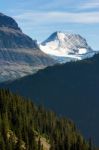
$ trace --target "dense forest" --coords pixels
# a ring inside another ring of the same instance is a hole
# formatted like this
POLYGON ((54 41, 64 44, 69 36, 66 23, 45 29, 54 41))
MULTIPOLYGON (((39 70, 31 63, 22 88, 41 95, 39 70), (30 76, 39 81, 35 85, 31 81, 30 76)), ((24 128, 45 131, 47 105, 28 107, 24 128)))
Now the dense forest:
POLYGON ((12 93, 8 90, 1 89, 0 92, 0 150, 92 150, 93 148, 91 140, 87 142, 76 128, 74 123, 70 120, 65 118, 59 117, 53 112, 48 110, 48 111, 42 106, 35 106, 31 100, 26 100, 23 98, 17 95, 12 93))
POLYGON ((92 137, 96 145, 99 145, 99 132, 98 134, 97 130, 99 127, 99 54, 98 54, 93 57, 85 60, 74 62, 72 62, 47 68, 43 70, 41 70, 37 73, 33 75, 25 77, 15 81, 6 83, 3 85, 1 85, 1 87, 8 88, 12 91, 17 93, 25 97, 29 97, 29 98, 34 100, 35 103, 40 103, 56 112, 60 115, 65 116, 72 119, 80 129, 86 138, 92 137))

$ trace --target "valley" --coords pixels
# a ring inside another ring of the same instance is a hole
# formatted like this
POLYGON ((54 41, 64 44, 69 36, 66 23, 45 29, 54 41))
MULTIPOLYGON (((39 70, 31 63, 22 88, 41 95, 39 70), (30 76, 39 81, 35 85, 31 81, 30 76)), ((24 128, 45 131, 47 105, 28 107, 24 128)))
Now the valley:
POLYGON ((98 88, 99 90, 99 55, 97 54, 92 58, 80 61, 68 63, 62 65, 58 65, 53 67, 49 67, 44 70, 39 71, 37 74, 29 76, 26 77, 15 81, 10 83, 2 84, 1 87, 8 88, 12 91, 21 95, 28 98, 34 99, 37 104, 41 104, 47 107, 48 108, 50 108, 56 112, 61 116, 66 116, 74 121, 82 132, 87 138, 91 136, 98 145, 98 142, 99 136, 97 130, 99 125, 99 121, 98 116, 99 111, 98 107, 99 103, 98 99, 99 95, 98 88))
POLYGON ((4 14, 0 13, 0 89, 0 120, 3 124, 0 124, 0 140, 2 147, 0 150, 7 150, 7 145, 9 148, 8 150, 20 149, 20 146, 23 149, 48 150, 66 150, 66 148, 69 150, 92 150, 89 148, 92 148, 88 142, 88 139, 92 139, 94 145, 99 145, 99 135, 97 131, 99 126, 99 121, 98 117, 99 111, 99 91, 98 93, 99 85, 99 51, 95 51, 88 45, 87 40, 78 34, 68 34, 64 32, 58 31, 51 34, 45 41, 38 44, 38 40, 34 40, 23 32, 17 23, 14 19, 4 14), (46 111, 45 108, 53 111, 46 111), (73 122, 75 122, 77 129, 76 128, 73 122), (32 137, 33 141, 29 138, 32 137), (24 107, 25 105, 25 113, 24 111, 24 107), (17 114, 19 110, 20 114, 17 114), (68 120, 65 119, 67 116, 68 120), (32 122, 35 120, 36 123, 32 122), (19 129, 17 132, 17 127, 19 129), (32 113, 35 112, 35 115, 32 113), (32 104, 35 103, 36 105, 32 104), (44 120, 45 122, 41 121, 44 120))

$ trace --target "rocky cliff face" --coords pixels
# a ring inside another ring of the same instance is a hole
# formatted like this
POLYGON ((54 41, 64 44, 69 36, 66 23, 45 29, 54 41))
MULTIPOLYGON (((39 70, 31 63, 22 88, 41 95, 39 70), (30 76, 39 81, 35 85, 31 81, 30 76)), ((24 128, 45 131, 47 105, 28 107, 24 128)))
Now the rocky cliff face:
POLYGON ((33 40, 22 32, 22 31, 18 26, 18 25, 15 20, 1 13, 0 14, 0 82, 11 80, 22 77, 29 74, 36 72, 38 70, 50 65, 53 65, 55 62, 55 60, 54 60, 39 50, 37 43, 35 40, 33 40))
POLYGON ((0 14, 0 48, 36 48, 37 44, 36 45, 36 41, 34 41, 29 37, 23 33, 21 29, 19 28, 17 22, 16 24, 15 20, 10 17, 6 16, 2 14, 0 14))
POLYGON ((17 30, 21 31, 21 30, 18 26, 18 25, 13 18, 12 18, 1 13, 0 14, 0 27, 5 27, 17 30))

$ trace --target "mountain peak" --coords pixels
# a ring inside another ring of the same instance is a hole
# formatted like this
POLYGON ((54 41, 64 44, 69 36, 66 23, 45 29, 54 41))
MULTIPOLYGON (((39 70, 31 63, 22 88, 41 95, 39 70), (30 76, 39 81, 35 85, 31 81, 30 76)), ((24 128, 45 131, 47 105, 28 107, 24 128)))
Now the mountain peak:
POLYGON ((9 80, 13 80, 24 76, 30 74, 37 72, 40 69, 42 69, 48 66, 52 65, 56 63, 56 61, 51 58, 40 51, 36 40, 34 40, 22 32, 18 25, 14 19, 1 13, 0 14, 0 82, 8 81, 9 80))
POLYGON ((51 37, 50 35, 48 39, 43 42, 46 42, 52 40, 56 40, 56 39, 60 40, 64 38, 65 38, 65 33, 64 33, 60 31, 57 31, 53 33, 52 32, 51 37))
POLYGON ((40 44, 40 49, 44 52, 51 55, 61 57, 69 57, 81 59, 81 55, 87 54, 88 53, 93 52, 91 48, 87 43, 87 42, 83 37, 78 34, 67 33, 59 31, 57 31, 50 35, 47 40, 46 40, 40 44))
POLYGON ((65 33, 61 32, 62 31, 57 31, 56 34, 58 40, 64 40, 65 38, 65 33))
POLYGON ((72 33, 66 33, 61 31, 57 31, 53 33, 48 37, 48 39, 43 42, 43 43, 47 41, 54 40, 56 40, 56 38, 59 40, 63 40, 67 39, 67 40, 72 38, 79 39, 79 40, 83 39, 83 42, 84 40, 87 44, 86 39, 84 39, 81 35, 72 33))
POLYGON ((9 28, 21 31, 21 30, 18 26, 18 25, 14 19, 2 13, 0 13, 0 28, 3 28, 1 27, 5 28, 4 27, 9 28))
POLYGON ((22 31, 15 20, 12 18, 2 13, 0 13, 0 49, 5 48, 9 49, 10 47, 10 49, 15 48, 33 48, 38 49, 38 47, 36 41, 33 40, 22 32, 22 31))

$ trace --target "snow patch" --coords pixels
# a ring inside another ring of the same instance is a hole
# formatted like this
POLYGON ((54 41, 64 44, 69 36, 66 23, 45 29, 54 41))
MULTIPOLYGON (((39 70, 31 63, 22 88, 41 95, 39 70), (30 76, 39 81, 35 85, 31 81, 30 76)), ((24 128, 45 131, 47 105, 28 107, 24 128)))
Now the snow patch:
POLYGON ((69 61, 77 60, 81 60, 84 59, 88 57, 92 57, 95 53, 90 46, 89 46, 84 38, 77 34, 69 34, 61 32, 56 32, 54 33, 46 40, 39 45, 40 49, 40 50, 49 55, 55 58, 56 60, 56 57, 59 61, 60 60, 64 58, 66 63, 69 59, 69 61))

